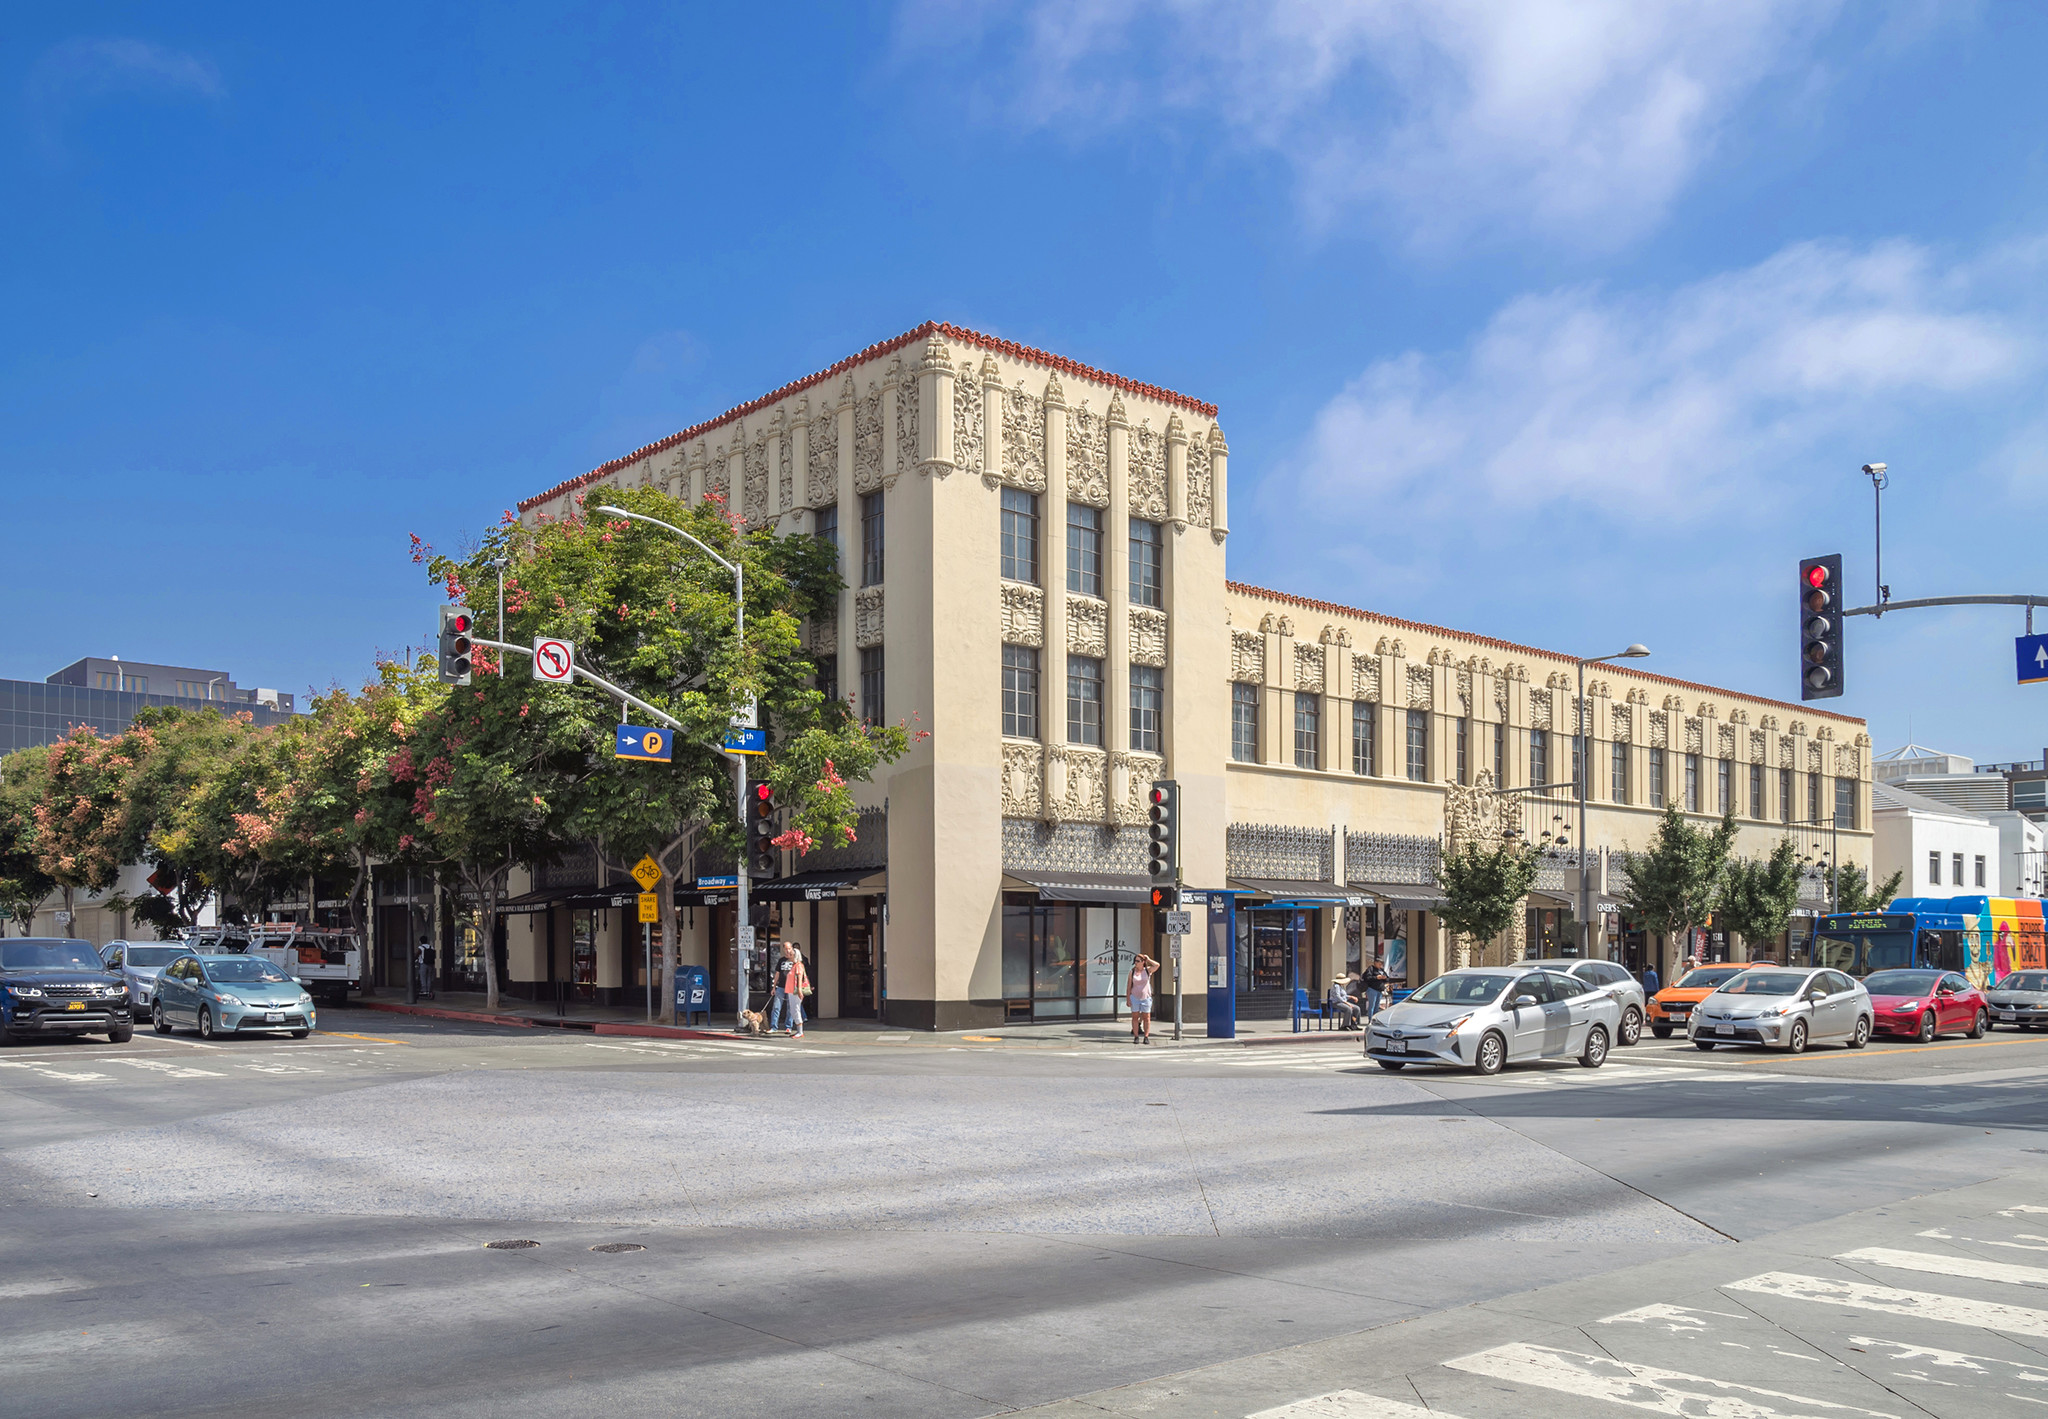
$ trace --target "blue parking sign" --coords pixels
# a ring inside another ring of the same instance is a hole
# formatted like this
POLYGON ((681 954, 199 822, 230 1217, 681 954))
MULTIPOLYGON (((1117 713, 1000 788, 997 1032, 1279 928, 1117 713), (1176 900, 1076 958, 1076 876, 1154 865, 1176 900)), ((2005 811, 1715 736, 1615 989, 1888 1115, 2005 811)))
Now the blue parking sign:
POLYGON ((2016 655, 2018 684, 2048 683, 2048 635, 2029 635, 2016 638, 2016 655))
POLYGON ((620 724, 617 728, 615 757, 647 761, 672 762, 672 735, 665 729, 620 724))

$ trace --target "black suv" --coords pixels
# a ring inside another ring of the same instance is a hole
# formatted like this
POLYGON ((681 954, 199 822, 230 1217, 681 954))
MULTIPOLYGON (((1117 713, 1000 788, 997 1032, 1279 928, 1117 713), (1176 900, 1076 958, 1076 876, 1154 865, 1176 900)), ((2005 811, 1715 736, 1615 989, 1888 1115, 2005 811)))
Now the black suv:
POLYGON ((94 945, 84 940, 56 938, 0 938, 0 1044, 56 1034, 105 1033, 113 1043, 124 1043, 133 1036, 133 1021, 127 986, 119 973, 108 970, 94 945))

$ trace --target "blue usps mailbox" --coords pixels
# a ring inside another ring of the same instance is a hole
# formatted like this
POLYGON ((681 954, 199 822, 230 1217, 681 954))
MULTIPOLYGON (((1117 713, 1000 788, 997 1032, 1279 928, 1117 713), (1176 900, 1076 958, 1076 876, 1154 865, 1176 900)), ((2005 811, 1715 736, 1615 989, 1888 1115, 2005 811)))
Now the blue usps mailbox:
POLYGON ((678 1016, 684 1025, 693 1023, 693 1016, 702 1015, 708 1025, 709 1005, 709 990, 707 972, 703 966, 680 966, 677 971, 675 1001, 678 1016))

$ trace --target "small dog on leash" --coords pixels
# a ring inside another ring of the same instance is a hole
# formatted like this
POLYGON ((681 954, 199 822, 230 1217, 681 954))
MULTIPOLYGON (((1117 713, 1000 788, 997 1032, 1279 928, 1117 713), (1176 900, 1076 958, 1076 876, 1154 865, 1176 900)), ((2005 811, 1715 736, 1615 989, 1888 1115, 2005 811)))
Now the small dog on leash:
POLYGON ((741 1032, 748 1035, 766 1035, 765 1012, 761 1011, 740 1011, 741 1032))

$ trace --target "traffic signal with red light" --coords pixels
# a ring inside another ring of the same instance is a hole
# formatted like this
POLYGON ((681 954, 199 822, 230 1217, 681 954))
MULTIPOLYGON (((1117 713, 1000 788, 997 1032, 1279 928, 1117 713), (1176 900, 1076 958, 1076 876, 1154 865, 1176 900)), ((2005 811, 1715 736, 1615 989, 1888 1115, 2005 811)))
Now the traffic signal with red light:
POLYGON ((1175 887, 1162 887, 1153 887, 1150 894, 1151 906, 1156 911, 1168 911, 1178 909, 1179 888, 1175 887))
POLYGON ((1836 697, 1843 693, 1843 652, 1842 557, 1838 554, 1803 560, 1800 565, 1800 680, 1802 701, 1836 697))
POLYGON ((1176 886, 1179 879, 1178 836, 1179 832, 1178 785, 1173 779, 1153 782, 1148 792, 1147 873, 1154 886, 1176 886))
POLYGON ((443 606, 440 611, 440 625, 438 667, 439 681, 446 684, 465 685, 471 684, 472 646, 471 634, 473 623, 471 612, 465 606, 443 606))
POLYGON ((776 809, 771 786, 764 782, 750 786, 748 793, 747 806, 748 872, 753 878, 773 878, 779 875, 781 855, 773 840, 778 834, 773 821, 776 809))

